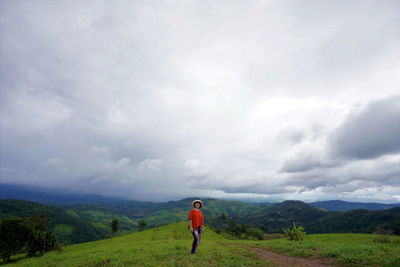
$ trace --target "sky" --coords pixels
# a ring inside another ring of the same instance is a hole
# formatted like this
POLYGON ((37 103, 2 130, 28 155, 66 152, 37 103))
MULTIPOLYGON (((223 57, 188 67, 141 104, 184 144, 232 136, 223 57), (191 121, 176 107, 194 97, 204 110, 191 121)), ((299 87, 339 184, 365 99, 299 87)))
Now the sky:
POLYGON ((177 200, 191 196, 239 199, 256 199, 266 201, 294 199, 307 202, 334 199, 363 202, 400 203, 400 1, 393 0, 313 1, 91 1, 0 0, 0 19, 0 127, 0 183, 15 183, 61 189, 67 192, 92 193, 140 200, 157 201, 177 200))

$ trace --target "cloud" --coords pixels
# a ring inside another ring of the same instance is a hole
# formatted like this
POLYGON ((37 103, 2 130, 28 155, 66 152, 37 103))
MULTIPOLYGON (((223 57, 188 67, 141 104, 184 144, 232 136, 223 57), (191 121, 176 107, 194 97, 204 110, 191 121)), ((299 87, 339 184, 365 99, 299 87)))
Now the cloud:
POLYGON ((341 125, 330 134, 329 139, 329 149, 333 156, 342 157, 365 159, 378 157, 382 155, 396 153, 400 152, 400 95, 396 95, 373 101, 364 106, 352 111, 341 125))
POLYGON ((49 166, 54 167, 56 169, 60 170, 64 172, 68 171, 67 170, 66 164, 64 160, 59 158, 49 158, 43 163, 49 166))
POLYGON ((299 152, 291 158, 285 160, 285 161, 281 169, 282 172, 302 172, 310 170, 315 168, 321 166, 321 161, 320 163, 319 155, 311 153, 309 153, 299 152))
POLYGON ((139 163, 138 168, 140 170, 151 170, 160 171, 162 166, 163 160, 161 159, 146 159, 139 163))
MULTIPOLYGON (((213 1, 158 2, 116 1, 112 3, 95 1, 39 1, 1 1, 0 92, 0 144, 1 181, 43 185, 111 195, 117 195, 146 200, 166 200, 195 195, 217 197, 306 198, 321 197, 324 190, 332 197, 362 196, 352 189, 397 187, 395 166, 399 149, 395 142, 399 76, 400 45, 398 1, 389 1, 384 5, 374 2, 329 2, 213 1)), ((372 190, 368 198, 376 197, 396 200, 394 190, 385 189, 382 194, 372 190)))
POLYGON ((206 176, 210 171, 210 167, 203 164, 198 160, 194 159, 188 159, 184 164, 185 175, 189 176, 198 177, 206 176))

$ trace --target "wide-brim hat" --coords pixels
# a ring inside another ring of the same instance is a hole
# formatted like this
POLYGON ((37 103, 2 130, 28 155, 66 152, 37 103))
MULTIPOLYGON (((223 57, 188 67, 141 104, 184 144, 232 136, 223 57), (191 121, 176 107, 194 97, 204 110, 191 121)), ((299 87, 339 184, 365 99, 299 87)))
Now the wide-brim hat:
POLYGON ((195 203, 198 202, 201 204, 200 209, 203 207, 203 202, 200 200, 193 200, 192 205, 194 207, 195 207, 195 203))

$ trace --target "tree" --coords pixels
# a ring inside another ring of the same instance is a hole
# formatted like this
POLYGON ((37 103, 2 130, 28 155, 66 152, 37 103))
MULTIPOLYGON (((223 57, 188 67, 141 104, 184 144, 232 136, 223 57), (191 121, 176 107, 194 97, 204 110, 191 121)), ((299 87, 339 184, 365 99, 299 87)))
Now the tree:
POLYGON ((220 219, 223 221, 225 221, 227 218, 226 214, 223 212, 222 212, 220 216, 220 219))
POLYGON ((118 231, 119 227, 119 223, 117 219, 113 219, 115 220, 112 220, 111 227, 111 229, 114 234, 118 231))
POLYGON ((25 246, 28 251, 27 257, 34 256, 38 250, 42 256, 44 252, 57 249, 59 244, 54 233, 43 230, 47 229, 46 223, 47 219, 45 214, 39 214, 35 217, 19 218, 9 218, 2 221, 0 225, 0 246, 1 256, 4 262, 9 262, 11 255, 20 253, 25 246))
POLYGON ((30 231, 28 236, 26 245, 28 250, 28 254, 27 257, 31 257, 35 255, 37 251, 43 256, 44 252, 56 249, 59 245, 56 237, 54 233, 47 231, 47 223, 48 219, 46 214, 42 212, 36 215, 38 216, 31 218, 33 217, 24 218, 30 226, 30 231))
POLYGON ((146 225, 147 225, 147 221, 146 223, 143 219, 141 219, 138 224, 140 231, 143 231, 146 225))
POLYGON ((30 232, 30 228, 23 218, 10 218, 2 221, 0 225, 0 249, 2 258, 5 263, 9 262, 11 255, 16 254, 21 251, 27 241, 27 238, 30 232))
POLYGON ((232 221, 229 221, 228 225, 227 226, 226 231, 230 232, 236 235, 240 235, 242 229, 240 225, 239 226, 236 222, 232 221))

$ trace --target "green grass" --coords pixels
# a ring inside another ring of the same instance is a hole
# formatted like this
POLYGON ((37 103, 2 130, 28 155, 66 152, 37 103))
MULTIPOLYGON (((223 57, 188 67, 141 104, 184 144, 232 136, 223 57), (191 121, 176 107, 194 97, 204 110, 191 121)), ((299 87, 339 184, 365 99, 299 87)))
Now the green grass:
POLYGON ((270 240, 256 241, 240 241, 243 243, 258 247, 264 247, 277 252, 307 258, 313 256, 323 258, 334 258, 339 265, 344 266, 400 266, 400 236, 391 236, 392 243, 377 243, 372 240, 377 236, 373 234, 358 234, 352 233, 350 234, 321 234, 307 235, 304 241, 290 241, 282 238, 270 240))
POLYGON ((300 256, 305 258, 315 256, 335 259, 339 266, 400 266, 400 236, 392 237, 395 242, 385 244, 372 242, 375 235, 367 234, 322 234, 308 235, 303 242, 290 241, 282 238, 270 240, 257 241, 249 240, 229 240, 207 228, 203 234, 198 253, 191 256, 190 251, 193 238, 187 227, 188 222, 179 222, 147 230, 97 241, 66 246, 60 251, 48 252, 41 257, 25 258, 25 254, 14 255, 10 258, 16 262, 1 266, 27 266, 31 267, 58 266, 90 267, 101 266, 236 266, 273 266, 260 258, 253 252, 243 248, 238 245, 247 245, 257 247, 264 247, 285 254, 300 256))
POLYGON ((14 256, 10 259, 18 261, 2 266, 27 266, 31 267, 58 266, 90 267, 99 266, 216 266, 267 266, 263 260, 258 259, 256 254, 239 247, 230 247, 224 246, 215 242, 216 241, 227 240, 207 228, 203 234, 198 253, 194 255, 190 254, 191 246, 193 238, 187 227, 188 222, 180 222, 152 229, 98 241, 83 243, 64 247, 62 251, 55 251, 49 252, 40 257, 26 259, 24 254, 14 256))

